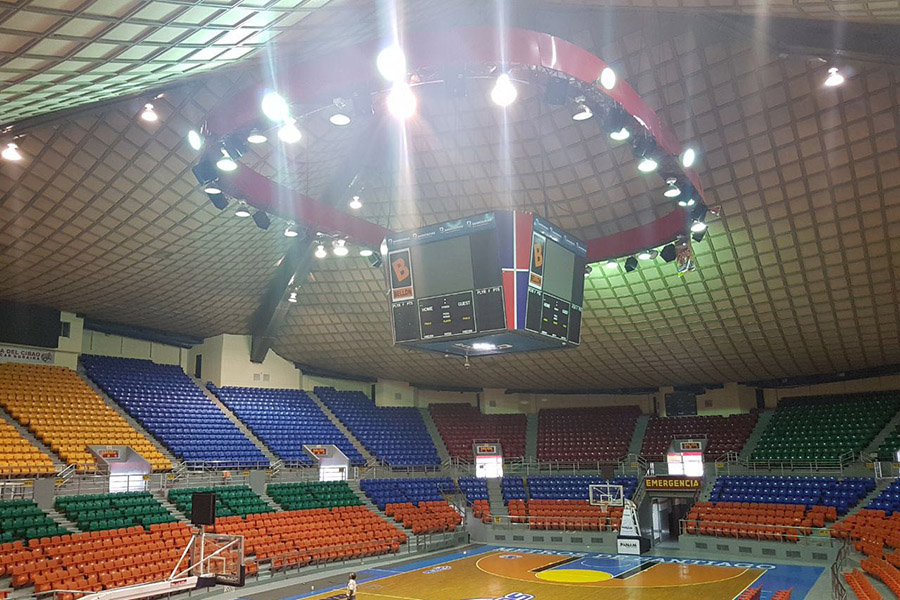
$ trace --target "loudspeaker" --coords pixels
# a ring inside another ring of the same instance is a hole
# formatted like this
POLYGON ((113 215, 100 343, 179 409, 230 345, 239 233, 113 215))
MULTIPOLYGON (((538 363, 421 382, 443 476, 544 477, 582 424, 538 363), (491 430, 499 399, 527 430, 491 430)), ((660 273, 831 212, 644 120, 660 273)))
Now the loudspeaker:
POLYGON ((192 496, 191 519, 191 523, 195 525, 214 525, 216 517, 216 494, 211 492, 195 492, 192 496))
POLYGON ((677 258, 677 253, 674 244, 668 244, 660 251, 660 255, 665 261, 667 263, 673 262, 677 258))

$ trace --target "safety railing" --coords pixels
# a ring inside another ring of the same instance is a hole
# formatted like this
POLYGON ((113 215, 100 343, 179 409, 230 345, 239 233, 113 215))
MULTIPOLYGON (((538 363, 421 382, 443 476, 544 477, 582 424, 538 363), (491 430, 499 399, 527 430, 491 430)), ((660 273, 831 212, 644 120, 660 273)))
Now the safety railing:
POLYGON ((34 494, 34 484, 32 480, 26 479, 20 479, 16 480, 10 480, 0 481, 0 500, 29 499, 33 498, 34 494))
POLYGON ((553 530, 567 532, 602 531, 616 532, 620 529, 621 515, 614 517, 610 514, 604 517, 590 516, 591 517, 563 515, 533 516, 499 515, 492 515, 492 522, 495 528, 516 530, 521 529, 544 530, 553 530))
POLYGON ((850 541, 845 539, 837 553, 835 559, 830 568, 832 595, 832 600, 847 600, 849 596, 844 581, 843 572, 851 547, 850 541))
POLYGON ((679 523, 681 535, 697 535, 724 538, 747 539, 762 542, 766 541, 791 542, 807 546, 826 547, 835 547, 843 543, 839 539, 832 537, 830 530, 826 528, 782 525, 775 525, 728 521, 700 520, 681 520, 679 523))
POLYGON ((796 475, 806 473, 813 475, 828 473, 842 474, 846 469, 859 460, 858 455, 851 451, 849 451, 834 459, 809 459, 749 460, 741 458, 737 453, 731 452, 715 460, 716 475, 767 474, 796 475))

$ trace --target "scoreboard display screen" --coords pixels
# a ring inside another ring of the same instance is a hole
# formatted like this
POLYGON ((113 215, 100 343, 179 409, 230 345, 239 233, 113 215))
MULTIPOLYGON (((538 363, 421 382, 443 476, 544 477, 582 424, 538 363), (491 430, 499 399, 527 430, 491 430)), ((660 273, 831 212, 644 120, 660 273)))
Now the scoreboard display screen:
POLYGON ((584 244, 534 215, 516 212, 495 212, 430 226, 413 231, 393 234, 385 240, 383 246, 394 342, 439 352, 462 355, 540 350, 580 344, 580 335, 586 249, 584 244))

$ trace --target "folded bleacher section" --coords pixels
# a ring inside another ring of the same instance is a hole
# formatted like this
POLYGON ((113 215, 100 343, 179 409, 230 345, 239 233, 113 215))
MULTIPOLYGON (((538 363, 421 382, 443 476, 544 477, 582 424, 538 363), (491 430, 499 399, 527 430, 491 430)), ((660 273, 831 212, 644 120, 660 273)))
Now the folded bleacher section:
POLYGON ((725 416, 714 415, 706 416, 657 417, 650 418, 644 437, 640 454, 649 460, 663 460, 673 439, 694 436, 705 436, 707 440, 706 456, 712 459, 720 457, 729 452, 740 452, 756 425, 758 412, 725 416))
POLYGON ((172 489, 168 492, 168 500, 186 515, 190 515, 192 508, 192 497, 194 492, 212 492, 216 494, 216 518, 235 516, 244 517, 251 514, 262 514, 276 511, 247 486, 218 486, 213 487, 184 488, 172 489))
POLYGON ((439 456, 418 409, 401 407, 379 407, 367 396, 360 392, 339 391, 329 387, 317 387, 313 390, 319 398, 363 445, 369 452, 392 467, 421 467, 436 466, 440 464, 439 456))
POLYGON ((332 482, 305 482, 268 484, 267 494, 286 511, 347 506, 357 506, 363 504, 362 500, 353 492, 345 481, 336 481, 332 482))
POLYGON ((22 436, 12 425, 0 420, 0 476, 20 477, 25 476, 37 476, 55 473, 55 469, 52 459, 22 436))
MULTIPOLYGON (((18 540, 27 540, 49 536, 68 534, 68 531, 54 521, 32 500, 18 499, 12 500, 0 501, 0 545, 18 540)), ((0 546, 0 554, 4 553, 0 546)))
POLYGON ((456 486, 451 478, 418 478, 416 479, 368 479, 359 481, 361 489, 379 509, 399 523, 412 530, 414 534, 431 533, 452 530, 461 523, 461 516, 444 498, 443 493, 456 493, 456 486))
POLYGON ((83 355, 81 360, 89 377, 176 456, 193 466, 224 468, 263 468, 269 466, 269 461, 262 453, 193 382, 178 366, 157 364, 146 360, 83 355))
POLYGON ((616 461, 625 456, 634 432, 635 424, 641 413, 638 406, 617 407, 545 409, 540 410, 538 420, 537 456, 539 460, 569 463, 608 461, 616 461))
POLYGON ((888 423, 900 408, 900 395, 896 392, 869 392, 865 393, 822 396, 794 397, 781 400, 772 418, 752 452, 751 460, 783 462, 799 461, 835 460, 845 456, 856 457, 888 423))
POLYGON ((172 468, 171 462, 157 450, 149 440, 136 430, 98 395, 76 372, 63 367, 10 363, 0 364, 0 405, 22 425, 26 427, 64 461, 71 465, 79 465, 79 469, 93 469, 94 459, 85 448, 90 445, 128 445, 150 462, 153 470, 168 470, 172 468))
POLYGON ((463 403, 442 403, 429 405, 429 412, 451 457, 474 461, 473 444, 479 441, 500 441, 505 460, 525 457, 527 418, 525 414, 509 414, 485 415, 476 407, 463 403))
POLYGON ((96 531, 126 528, 136 525, 147 527, 157 524, 174 522, 178 520, 173 516, 148 492, 122 492, 122 493, 67 496, 57 497, 54 506, 79 528, 83 531, 96 531))
POLYGON ((299 390, 234 387, 219 387, 209 384, 209 389, 274 453, 288 464, 313 465, 313 461, 302 449, 303 444, 334 444, 349 458, 352 465, 365 465, 365 459, 355 447, 322 411, 306 392, 299 390))

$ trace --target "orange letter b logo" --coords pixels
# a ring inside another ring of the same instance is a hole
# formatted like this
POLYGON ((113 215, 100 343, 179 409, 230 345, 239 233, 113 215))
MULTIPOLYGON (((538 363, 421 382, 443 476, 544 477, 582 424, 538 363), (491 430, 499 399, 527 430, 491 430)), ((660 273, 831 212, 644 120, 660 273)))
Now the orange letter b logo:
POLYGON ((539 243, 535 243, 533 247, 533 251, 534 255, 533 259, 534 263, 534 268, 538 269, 542 266, 543 262, 543 246, 539 243))
POLYGON ((396 258, 392 263, 392 267, 396 278, 398 283, 404 281, 409 278, 410 271, 404 259, 402 258, 396 258))

